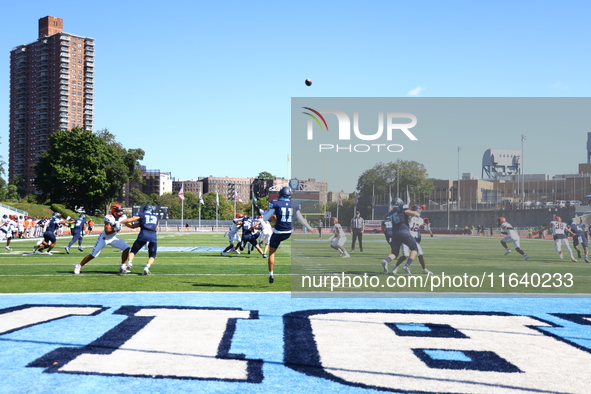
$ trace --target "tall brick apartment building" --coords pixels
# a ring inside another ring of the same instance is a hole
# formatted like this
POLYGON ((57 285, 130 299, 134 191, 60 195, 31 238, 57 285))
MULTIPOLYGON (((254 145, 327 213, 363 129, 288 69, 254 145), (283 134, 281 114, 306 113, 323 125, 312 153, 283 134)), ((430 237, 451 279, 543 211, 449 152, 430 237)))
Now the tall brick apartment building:
POLYGON ((39 20, 38 39, 32 43, 15 47, 10 54, 10 110, 9 133, 9 164, 8 173, 10 181, 17 176, 23 177, 25 194, 35 193, 34 179, 36 175, 30 166, 37 163, 41 154, 49 148, 48 137, 56 130, 78 127, 91 132, 93 128, 94 96, 94 39, 63 32, 63 19, 47 16, 39 20))

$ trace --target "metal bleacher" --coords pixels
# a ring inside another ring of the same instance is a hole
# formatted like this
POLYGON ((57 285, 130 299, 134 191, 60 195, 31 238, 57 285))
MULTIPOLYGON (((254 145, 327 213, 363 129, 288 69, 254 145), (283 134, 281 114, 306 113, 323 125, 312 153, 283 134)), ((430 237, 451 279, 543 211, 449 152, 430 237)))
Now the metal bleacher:
POLYGON ((0 216, 1 218, 4 214, 11 215, 19 215, 28 216, 28 212, 10 206, 5 204, 0 203, 0 216))

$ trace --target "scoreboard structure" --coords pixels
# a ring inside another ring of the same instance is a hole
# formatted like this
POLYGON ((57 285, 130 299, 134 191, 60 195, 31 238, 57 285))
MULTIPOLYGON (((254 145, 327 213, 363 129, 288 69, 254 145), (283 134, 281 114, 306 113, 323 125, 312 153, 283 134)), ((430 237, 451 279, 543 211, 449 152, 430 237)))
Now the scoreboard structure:
MULTIPOLYGON (((154 214, 158 215, 160 220, 168 220, 169 218, 169 207, 167 206, 154 206, 154 214)), ((132 216, 136 216, 142 210, 143 206, 144 205, 135 205, 133 206, 132 207, 132 216)))
MULTIPOLYGON (((318 187, 304 183, 300 183, 295 191, 292 187, 292 196, 291 200, 294 201, 299 202, 301 207, 301 212, 306 218, 306 215, 317 215, 321 214, 320 191, 318 187)), ((272 186, 269 190, 269 201, 276 200, 279 198, 279 191, 284 187, 290 187, 290 185, 286 183, 272 186)))

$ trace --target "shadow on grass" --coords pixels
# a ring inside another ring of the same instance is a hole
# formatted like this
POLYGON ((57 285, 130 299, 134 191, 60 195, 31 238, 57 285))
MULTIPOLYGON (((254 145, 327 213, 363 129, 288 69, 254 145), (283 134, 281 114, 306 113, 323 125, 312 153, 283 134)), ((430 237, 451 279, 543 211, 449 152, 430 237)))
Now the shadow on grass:
MULTIPOLYGON (((111 275, 121 276, 130 275, 140 275, 142 274, 129 273, 131 274, 120 275, 119 272, 114 271, 110 272, 111 271, 82 270, 80 274, 81 275, 87 274, 91 274, 98 275, 96 274, 111 275)), ((71 273, 69 274, 75 275, 73 272, 73 268, 72 270, 62 271, 55 271, 58 273, 62 274, 66 274, 71 273)))
POLYGON ((217 287, 221 288, 234 287, 238 288, 239 287, 245 287, 241 285, 234 285, 220 284, 204 283, 200 283, 198 284, 192 284, 192 286, 197 287, 217 287))

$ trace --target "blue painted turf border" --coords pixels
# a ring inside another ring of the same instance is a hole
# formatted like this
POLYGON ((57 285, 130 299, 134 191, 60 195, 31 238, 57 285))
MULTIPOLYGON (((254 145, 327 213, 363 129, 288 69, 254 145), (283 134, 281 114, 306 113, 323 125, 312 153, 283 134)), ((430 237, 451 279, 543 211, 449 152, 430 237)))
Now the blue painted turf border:
MULTIPOLYGON (((0 393, 88 393, 92 392, 143 393, 188 392, 310 393, 314 392, 347 393, 379 392, 377 390, 352 386, 300 373, 284 365, 284 315, 296 312, 318 310, 356 310, 459 311, 470 313, 505 313, 530 316, 558 325, 543 330, 586 351, 591 351, 591 325, 586 317, 591 312, 591 298, 496 298, 492 299, 474 298, 334 299, 292 298, 290 293, 225 293, 183 292, 179 293, 104 293, 60 294, 0 294, 0 309, 13 308, 28 304, 59 305, 90 305, 109 308, 96 316, 72 316, 0 335, 0 393), (125 306, 144 306, 218 308, 239 308, 258 312, 258 320, 237 320, 230 352, 237 354, 243 354, 249 359, 263 360, 263 381, 259 383, 166 379, 149 379, 140 377, 83 375, 44 373, 42 368, 26 368, 28 364, 57 348, 86 346, 127 318, 114 312, 125 306)), ((589 369, 581 365, 582 372, 589 369)))

